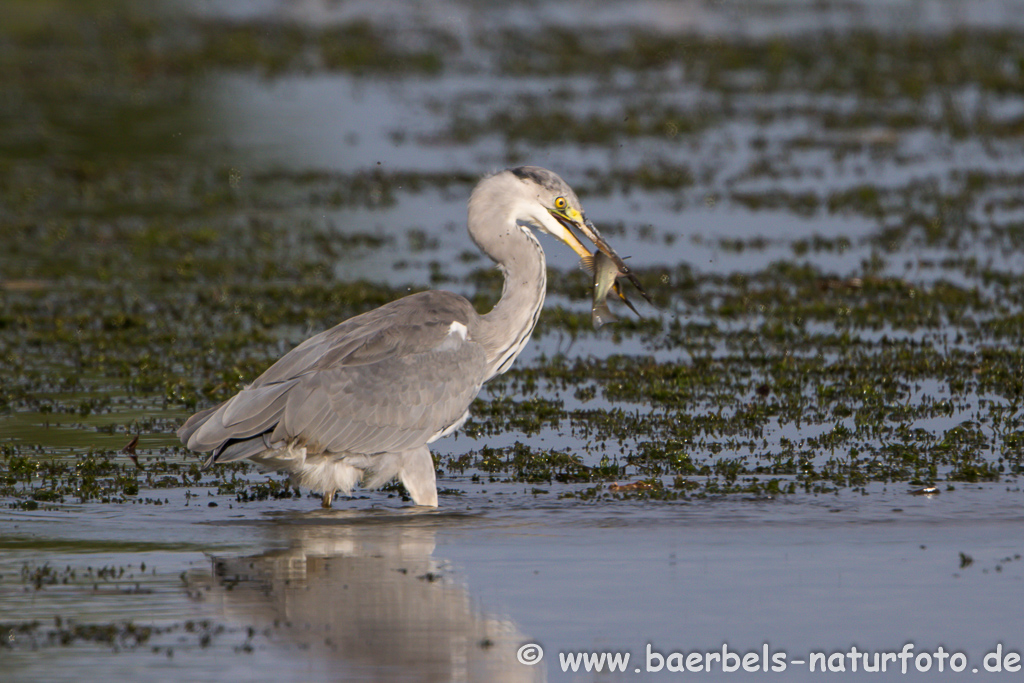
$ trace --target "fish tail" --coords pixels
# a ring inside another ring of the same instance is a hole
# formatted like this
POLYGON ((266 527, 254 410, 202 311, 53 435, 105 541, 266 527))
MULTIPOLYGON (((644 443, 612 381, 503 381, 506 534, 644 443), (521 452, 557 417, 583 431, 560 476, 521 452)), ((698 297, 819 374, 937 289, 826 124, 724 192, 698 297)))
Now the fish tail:
POLYGON ((606 323, 616 322, 618 319, 611 311, 606 302, 601 303, 593 306, 592 311, 592 322, 595 328, 599 328, 606 323))

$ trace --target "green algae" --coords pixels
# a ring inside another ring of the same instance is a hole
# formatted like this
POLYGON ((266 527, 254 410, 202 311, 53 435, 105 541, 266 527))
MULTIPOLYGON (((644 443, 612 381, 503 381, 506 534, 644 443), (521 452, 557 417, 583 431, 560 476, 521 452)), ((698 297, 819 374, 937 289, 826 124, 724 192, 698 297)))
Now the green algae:
MULTIPOLYGON (((1010 143, 1021 131, 1020 116, 1001 113, 996 100, 1021 92, 1020 33, 969 29, 927 36, 850 30, 797 40, 743 39, 613 29, 590 32, 504 30, 497 41, 476 41, 493 59, 493 76, 512 83, 537 76, 609 85, 616 70, 635 75, 634 94, 591 111, 571 81, 541 97, 516 91, 486 107, 462 107, 481 98, 472 91, 439 108, 428 144, 470 145, 494 135, 510 158, 555 146, 608 150, 652 140, 674 151, 695 149, 725 121, 749 127, 750 165, 731 176, 689 157, 654 156, 581 169, 573 184, 584 198, 620 198, 642 202, 714 206, 805 221, 859 219, 867 226, 839 234, 711 239, 732 256, 784 248, 777 261, 733 272, 688 262, 658 267, 632 266, 659 308, 595 333, 586 306, 590 284, 583 273, 548 270, 551 299, 582 304, 548 305, 536 329, 538 339, 611 342, 617 351, 597 357, 568 351, 521 363, 490 384, 464 431, 472 446, 437 444, 437 463, 444 473, 551 486, 559 496, 599 499, 685 500, 689 496, 824 493, 882 482, 1012 482, 1023 467, 1024 292, 1017 272, 968 253, 1013 254, 1022 246, 1020 172, 979 163, 890 181, 826 182, 791 158, 823 150, 834 167, 863 158, 907 166, 902 136, 922 132, 954 140, 1010 143), (837 273, 815 264, 819 256, 862 254, 860 265, 837 273), (670 89, 695 88, 700 96, 685 106, 659 97, 670 89), (630 478, 651 482, 648 488, 609 491, 609 483, 630 478), (811 132, 782 133, 772 127, 794 119, 811 132), (971 109, 958 97, 965 88, 984 94, 971 109), (930 276, 894 273, 904 259, 930 276), (487 445, 498 438, 523 440, 510 447, 487 445)), ((482 170, 456 167, 441 171, 242 168, 233 162, 195 158, 167 132, 190 135, 203 128, 194 98, 201 79, 224 72, 274 76, 332 72, 413 80, 491 68, 483 61, 466 64, 457 39, 427 30, 405 46, 398 36, 361 22, 320 29, 279 23, 185 19, 165 23, 139 12, 57 15, 22 4, 6 7, 0 69, 10 96, 0 109, 0 194, 5 248, 0 258, 0 497, 20 510, 92 503, 165 504, 172 491, 201 489, 233 505, 299 495, 284 481, 240 468, 203 473, 177 443, 173 431, 191 411, 228 398, 306 334, 433 283, 471 293, 482 311, 501 294, 501 275, 472 251, 448 259, 431 227, 411 226, 400 236, 323 228, 315 216, 330 210, 386 211, 421 193, 465 197, 482 170), (342 275, 347 265, 381 250, 402 250, 405 259, 431 258, 429 280, 390 286, 342 275), (140 470, 118 451, 131 434, 141 434, 140 470)), ((606 235, 672 246, 683 228, 619 222, 601 226, 606 235)))
MULTIPOLYGON (((0 624, 0 632, 3 636, 0 650, 11 653, 22 651, 38 652, 60 648, 91 647, 106 649, 114 653, 138 651, 165 658, 173 658, 176 650, 186 654, 218 645, 224 640, 241 643, 234 646, 236 652, 251 652, 253 636, 266 636, 271 631, 257 633, 254 628, 222 624, 209 619, 195 619, 157 624, 143 624, 128 620, 83 622, 59 617, 49 621, 32 620, 0 624)), ((126 595, 147 594, 152 591, 139 587, 118 590, 118 594, 126 595)), ((52 576, 53 570, 45 567, 34 570, 52 576)), ((104 592, 97 583, 93 592, 103 596, 104 592)))
MULTIPOLYGON (((813 269, 773 268, 725 283, 718 277, 697 277, 693 284, 703 308, 689 314, 719 321, 717 325, 646 323, 618 333, 627 339, 645 335, 664 351, 681 350, 683 360, 657 360, 648 356, 614 355, 602 358, 555 356, 514 370, 491 383, 491 400, 478 400, 464 433, 478 440, 507 433, 528 435, 569 430, 583 441, 584 451, 607 452, 617 443, 621 460, 614 468, 588 466, 571 450, 556 458, 550 450, 520 443, 513 451, 485 451, 476 459, 441 458, 441 468, 464 472, 469 467, 525 482, 615 480, 625 476, 693 477, 710 493, 754 491, 765 474, 789 477, 770 490, 786 491, 797 485, 861 486, 870 481, 986 481, 1019 474, 1021 467, 1021 351, 993 345, 1001 338, 1020 338, 1019 320, 985 323, 1003 290, 954 286, 949 283, 910 287, 905 281, 863 279, 857 288, 822 286, 825 277, 813 269), (622 408, 568 408, 542 394, 553 389, 622 408), (787 426, 829 425, 827 432, 795 439, 768 436, 787 426), (937 434, 914 424, 966 414, 973 419, 937 434), (984 346, 942 348, 953 334, 984 346), (938 344, 912 336, 923 332, 936 335, 938 344), (699 349, 718 349, 713 357, 699 349)), ((152 326, 118 317, 96 324, 86 315, 78 319, 74 335, 63 334, 66 324, 41 324, 43 318, 21 314, 24 348, 6 348, 5 357, 67 359, 70 370, 88 356, 90 374, 130 395, 162 396, 163 409, 181 415, 199 405, 226 398, 273 361, 272 337, 252 331, 320 319, 352 302, 352 312, 381 303, 398 292, 358 282, 354 287, 290 286, 278 293, 262 284, 258 295, 244 288, 220 301, 200 298, 204 311, 247 322, 196 348, 169 349, 159 344, 177 335, 151 338, 152 326), (137 349, 146 338, 138 356, 113 351, 119 347, 137 349)), ((122 502, 144 490, 198 485, 198 472, 175 466, 165 473, 148 465, 144 476, 112 453, 84 455, 69 472, 48 471, 16 441, 7 445, 2 466, 4 493, 23 503, 122 502)), ((21 377, 20 396, 8 394, 7 408, 86 418, 114 413, 114 431, 129 430, 130 424, 118 426, 111 400, 85 400, 78 389, 95 381, 75 373, 63 381, 67 399, 46 392, 50 377, 42 372, 21 377)), ((285 484, 209 483, 239 503, 297 494, 285 484)), ((557 309, 544 314, 543 334, 593 335, 580 316, 557 309)), ((163 304, 187 321, 183 311, 166 300, 163 304)), ((151 428, 173 430, 172 418, 151 428)), ((580 286, 568 279, 566 295, 580 286)))

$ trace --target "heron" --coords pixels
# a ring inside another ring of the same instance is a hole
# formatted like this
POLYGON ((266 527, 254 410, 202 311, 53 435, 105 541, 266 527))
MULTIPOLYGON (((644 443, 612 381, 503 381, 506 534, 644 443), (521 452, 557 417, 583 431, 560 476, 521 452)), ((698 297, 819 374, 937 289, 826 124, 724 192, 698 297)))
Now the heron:
POLYGON ((191 416, 176 432, 189 450, 210 453, 203 466, 248 459, 262 470, 287 472, 293 484, 322 495, 322 506, 329 509, 336 494, 349 495, 357 484, 374 490, 398 477, 415 505, 438 507, 435 468, 428 445, 457 431, 468 418, 470 405, 486 381, 507 371, 528 343, 547 294, 545 253, 535 231, 555 236, 584 258, 592 255, 575 232, 588 239, 615 264, 649 301, 640 283, 585 216, 577 195, 560 176, 542 167, 520 166, 489 175, 476 184, 468 203, 468 233, 475 245, 494 261, 505 277, 501 297, 490 312, 480 315, 465 297, 446 291, 426 291, 406 296, 351 318, 300 343, 229 400, 191 416))

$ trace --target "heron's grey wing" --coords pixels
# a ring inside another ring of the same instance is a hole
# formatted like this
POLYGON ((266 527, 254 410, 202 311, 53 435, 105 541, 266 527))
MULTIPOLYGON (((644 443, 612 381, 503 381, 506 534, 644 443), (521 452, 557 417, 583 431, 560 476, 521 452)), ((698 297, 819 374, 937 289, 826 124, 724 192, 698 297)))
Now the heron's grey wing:
MULTIPOLYGON (((444 291, 428 291, 409 295, 347 320, 306 340, 276 362, 249 386, 253 387, 292 379, 317 366, 322 367, 353 364, 357 362, 354 352, 390 329, 413 325, 441 324, 446 327, 456 321, 467 326, 476 314, 470 303, 463 297, 444 291)), ((419 340, 425 350, 432 339, 407 337, 404 341, 409 352, 415 348, 411 344, 419 340)), ((365 351, 375 347, 373 342, 364 350, 363 359, 367 357, 365 351)))
POLYGON ((297 438, 313 448, 338 452, 375 453, 421 445, 437 432, 459 420, 482 384, 486 360, 482 347, 466 337, 466 324, 474 313, 465 298, 442 292, 428 292, 405 298, 348 321, 310 339, 285 356, 246 389, 219 406, 195 415, 179 430, 179 435, 193 451, 213 450, 217 460, 240 459, 263 451, 268 445, 297 438))
POLYGON ((178 437, 192 450, 201 452, 218 450, 231 440, 244 440, 262 434, 275 425, 284 409, 287 393, 296 386, 297 380, 293 379, 288 381, 246 388, 224 403, 192 416, 178 431, 178 437))
POLYGON ((220 408, 222 404, 217 405, 194 414, 177 430, 177 435, 180 440, 187 445, 195 432, 220 408))
POLYGON ((297 437, 317 450, 367 454, 402 451, 426 444, 432 437, 461 419, 482 385, 486 370, 486 355, 482 347, 453 333, 431 350, 394 354, 373 362, 320 369, 299 378, 299 384, 288 394, 283 414, 269 438, 272 443, 285 442, 297 437))
MULTIPOLYGON (((218 405, 192 415, 177 432, 177 437, 192 450, 202 452, 220 449, 229 440, 246 439, 266 431, 275 425, 284 406, 280 402, 283 392, 293 388, 295 377, 307 372, 325 355, 332 352, 341 356, 359 346, 394 322, 394 316, 380 315, 381 308, 353 318, 306 340, 280 359, 237 395, 218 405)), ((239 459, 263 450, 262 446, 252 442, 247 450, 234 449, 239 459)))

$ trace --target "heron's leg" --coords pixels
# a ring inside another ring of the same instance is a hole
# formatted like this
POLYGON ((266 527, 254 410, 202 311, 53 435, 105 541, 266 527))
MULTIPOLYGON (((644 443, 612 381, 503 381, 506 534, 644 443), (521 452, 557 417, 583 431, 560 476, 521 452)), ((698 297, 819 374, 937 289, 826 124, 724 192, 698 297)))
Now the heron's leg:
POLYGON ((322 494, 322 508, 329 509, 332 507, 332 503, 335 492, 333 489, 322 494))
POLYGON ((438 501, 434 465, 430 452, 426 445, 417 449, 409 451, 404 454, 398 475, 403 484, 410 494, 415 504, 423 506, 437 507, 438 501))

